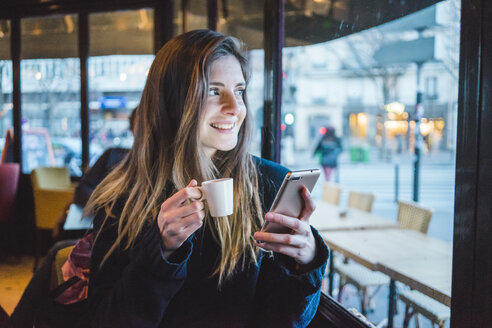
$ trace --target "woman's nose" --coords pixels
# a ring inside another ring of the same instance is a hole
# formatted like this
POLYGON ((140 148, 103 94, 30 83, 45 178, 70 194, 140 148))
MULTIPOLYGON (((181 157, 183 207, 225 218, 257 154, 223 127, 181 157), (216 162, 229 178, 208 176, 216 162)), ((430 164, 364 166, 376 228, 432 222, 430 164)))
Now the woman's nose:
POLYGON ((227 92, 224 96, 223 98, 222 105, 222 110, 223 112, 231 115, 235 115, 238 113, 239 109, 239 104, 234 93, 227 92))

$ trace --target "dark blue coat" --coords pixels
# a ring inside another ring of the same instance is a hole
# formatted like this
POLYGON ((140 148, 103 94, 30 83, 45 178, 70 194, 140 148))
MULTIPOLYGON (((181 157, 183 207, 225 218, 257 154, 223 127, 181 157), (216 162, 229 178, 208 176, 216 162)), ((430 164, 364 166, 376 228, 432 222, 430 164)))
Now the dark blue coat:
MULTIPOLYGON (((296 272, 294 260, 285 256, 261 251, 257 266, 252 264, 244 270, 239 270, 218 289, 217 276, 211 275, 217 264, 221 249, 213 238, 206 224, 192 235, 168 260, 162 256, 162 243, 156 222, 146 227, 130 251, 116 251, 98 272, 99 264, 118 234, 116 225, 105 225, 94 246, 92 257, 89 293, 90 313, 87 319, 93 327, 306 327, 313 317, 318 307, 321 283, 329 251, 317 232, 313 229, 317 245, 317 256, 306 272, 296 272)), ((275 163, 255 158, 259 174, 259 190, 264 209, 270 207, 287 169, 275 163)), ((94 220, 95 231, 99 230, 104 219, 103 213, 99 213, 94 220)))

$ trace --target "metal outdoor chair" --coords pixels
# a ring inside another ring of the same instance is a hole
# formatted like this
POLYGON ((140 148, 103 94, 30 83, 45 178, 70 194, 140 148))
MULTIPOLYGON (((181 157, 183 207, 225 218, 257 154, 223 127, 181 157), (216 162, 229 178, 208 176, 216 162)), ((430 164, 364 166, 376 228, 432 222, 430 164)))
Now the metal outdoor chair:
POLYGON ((398 297, 405 305, 405 309, 403 325, 404 328, 408 328, 410 320, 415 315, 415 327, 417 328, 421 327, 419 314, 421 314, 440 328, 444 328, 446 322, 450 317, 450 308, 443 304, 415 290, 404 289, 400 288, 398 292, 398 297))
POLYGON ((348 208, 351 208, 360 210, 371 213, 375 196, 371 193, 367 193, 357 192, 351 191, 350 193, 349 191, 348 202, 348 208))
MULTIPOLYGON (((339 276, 339 286, 338 301, 341 301, 342 293, 346 285, 352 285, 357 289, 360 298, 361 314, 367 315, 367 309, 378 290, 382 287, 390 283, 390 278, 384 274, 379 272, 370 270, 359 264, 352 262, 340 261, 335 263, 335 271, 339 276), (371 292, 371 288, 375 289, 371 292)), ((398 203, 398 221, 403 229, 410 229, 419 231, 423 233, 427 233, 428 228, 432 214, 432 210, 421 207, 417 203, 400 201, 398 203)))
POLYGON ((340 200, 340 197, 342 189, 339 185, 333 183, 325 182, 323 186, 323 190, 322 199, 326 202, 334 205, 338 205, 340 200))

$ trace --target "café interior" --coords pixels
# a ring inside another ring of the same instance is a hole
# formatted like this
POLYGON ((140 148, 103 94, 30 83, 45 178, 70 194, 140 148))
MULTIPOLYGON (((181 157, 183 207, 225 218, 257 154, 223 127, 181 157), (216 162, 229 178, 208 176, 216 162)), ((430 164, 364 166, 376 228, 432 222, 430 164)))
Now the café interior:
MULTIPOLYGON (((71 205, 75 186, 104 150, 115 143, 130 147, 133 142, 126 123, 133 107, 138 105, 141 89, 154 54, 173 36, 195 29, 215 30, 243 41, 252 58, 260 58, 251 62, 261 84, 258 99, 256 152, 262 158, 282 163, 286 125, 283 107, 291 106, 284 84, 297 77, 286 74, 287 59, 282 51, 339 40, 409 16, 405 23, 418 31, 418 24, 412 15, 450 0, 206 0, 18 0, 0 2, 0 121, 2 156, 0 164, 0 326, 13 311, 36 268, 56 241, 77 238, 91 226, 91 222, 76 222, 74 227, 58 226, 61 215, 80 215, 71 205), (112 66, 121 64, 131 68, 123 73, 112 66), (65 81, 75 82, 75 88, 65 81)), ((398 201, 398 217, 396 221, 385 220, 371 211, 375 195, 365 192, 349 194, 348 207, 340 204, 341 185, 319 182, 322 193, 311 221, 331 251, 317 312, 308 327, 417 327, 418 315, 433 327, 492 327, 492 181, 492 89, 492 22, 492 2, 485 0, 459 1, 459 60, 457 67, 456 131, 453 193, 452 242, 444 242, 426 234, 433 212, 417 201, 398 201), (370 322, 371 298, 383 284, 385 289, 382 321, 370 322), (349 307, 343 304, 341 294, 347 284, 356 289, 361 302, 349 307)), ((414 165, 418 165, 418 142, 415 136, 410 145, 414 165)), ((406 130, 420 123, 405 113, 402 121, 406 130)), ((354 115, 369 117, 366 113, 349 113, 346 124, 350 132, 354 115)), ((439 118, 433 124, 444 132, 445 119, 439 118)), ((376 133, 379 138, 385 133, 379 128, 376 133)))

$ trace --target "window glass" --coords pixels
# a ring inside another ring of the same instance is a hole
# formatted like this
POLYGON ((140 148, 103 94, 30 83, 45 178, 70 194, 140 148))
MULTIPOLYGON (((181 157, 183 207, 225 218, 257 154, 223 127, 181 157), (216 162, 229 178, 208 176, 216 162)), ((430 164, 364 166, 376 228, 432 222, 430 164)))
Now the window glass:
POLYGON ((21 20, 21 35, 22 57, 21 63, 22 147, 23 169, 24 173, 28 173, 33 169, 39 166, 67 166, 72 176, 81 176, 80 99, 80 64, 77 51, 78 20, 76 15, 57 16, 26 18, 21 20))
MULTIPOLYGON (((6 145, 7 131, 9 130, 13 132, 13 115, 12 92, 13 81, 12 70, 12 65, 10 49, 10 22, 7 20, 0 20, 0 153, 2 153, 5 145, 6 145)), ((5 160, 12 161, 13 159, 13 155, 10 151, 7 159, 7 151, 5 151, 5 160)))
POLYGON ((139 103, 149 69, 154 57, 153 52, 154 11, 150 9, 139 9, 126 11, 97 13, 89 15, 90 37, 90 57, 88 62, 89 72, 90 146, 90 166, 94 163, 104 150, 110 147, 117 147, 130 148, 133 142, 133 136, 129 128, 129 116, 133 110, 139 103))
POLYGON ((173 25, 173 33, 174 35, 178 35, 183 33, 183 13, 181 3, 176 1, 175 0, 173 8, 174 12, 173 25))
MULTIPOLYGON (((380 6, 386 1, 286 1, 286 46, 283 50, 282 147, 281 156, 282 164, 292 169, 321 168, 321 177, 312 195, 318 203, 324 202, 323 187, 328 181, 342 188, 338 209, 342 213, 357 202, 349 204, 349 192, 372 193, 375 197, 370 211, 376 216, 396 223, 398 215, 398 200, 407 201, 417 200, 417 206, 433 209, 433 213, 426 236, 442 241, 451 248, 453 232, 457 103, 460 21, 460 0, 441 1, 429 7, 414 8, 411 13, 394 9, 400 4, 389 0, 385 10, 377 11, 370 8, 380 6), (418 185, 414 182, 416 173, 418 185)), ((371 288, 368 292, 376 295, 366 305, 368 319, 376 324, 388 315, 388 289, 386 284, 381 289, 371 288)), ((338 291, 339 277, 348 278, 335 274, 334 295, 339 297, 343 305, 361 310, 357 289, 351 285, 338 291)), ((395 323, 403 322, 403 303, 398 301, 399 311, 395 323)), ((450 270, 450 266, 435 267, 435 271, 450 270)), ((374 240, 367 240, 364 249, 374 244, 374 240)), ((444 273, 450 284, 451 271, 444 273)), ((350 238, 347 231, 346 245, 350 244, 350 238)), ((411 274, 409 270, 402 270, 402 274, 411 274)), ((343 260, 339 253, 335 260, 343 260)), ((349 263, 358 263, 350 258, 349 263)))
MULTIPOLYGON (((189 4, 188 10, 184 13, 186 16, 185 22, 186 22, 185 32, 197 29, 208 29, 208 24, 207 3, 206 1, 198 0, 191 0, 187 1, 189 4)), ((181 2, 176 2, 175 1, 176 5, 181 2)))
POLYGON ((261 156, 261 128, 263 124, 264 72, 263 26, 263 4, 259 2, 246 3, 242 2, 233 2, 219 1, 218 12, 219 12, 217 28, 218 31, 227 35, 231 35, 239 39, 244 43, 245 53, 249 63, 249 69, 251 74, 247 90, 247 95, 249 114, 253 117, 254 127, 254 133, 249 152, 257 156, 261 156))

